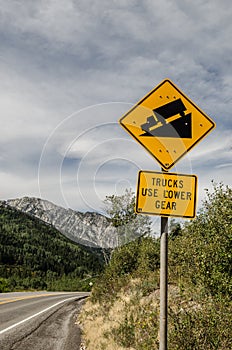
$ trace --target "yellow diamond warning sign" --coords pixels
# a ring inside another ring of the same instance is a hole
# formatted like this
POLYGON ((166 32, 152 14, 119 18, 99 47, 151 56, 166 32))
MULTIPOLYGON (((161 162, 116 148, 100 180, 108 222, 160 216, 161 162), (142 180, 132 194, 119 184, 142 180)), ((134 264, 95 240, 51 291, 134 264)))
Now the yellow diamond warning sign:
POLYGON ((164 173, 149 171, 140 171, 138 177, 136 205, 135 211, 138 213, 143 214, 165 216, 181 217, 190 218, 194 218, 196 214, 197 178, 195 175, 190 175, 170 173, 164 173))
POLYGON ((154 156, 163 168, 168 170, 185 154, 192 148, 202 139, 215 127, 215 123, 202 111, 185 95, 170 80, 166 79, 140 101, 128 112, 120 119, 120 125, 153 156, 154 156))

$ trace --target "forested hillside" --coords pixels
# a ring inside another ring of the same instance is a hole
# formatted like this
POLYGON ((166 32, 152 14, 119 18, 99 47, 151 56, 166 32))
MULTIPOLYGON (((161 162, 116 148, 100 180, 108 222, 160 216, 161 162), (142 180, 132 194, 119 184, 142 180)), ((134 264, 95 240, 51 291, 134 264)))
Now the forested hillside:
POLYGON ((0 210, 0 291, 5 291, 19 289, 39 289, 62 290, 81 290, 89 288, 89 283, 102 269, 103 263, 98 254, 95 254, 83 247, 77 244, 72 242, 51 226, 45 224, 39 220, 5 205, 1 203, 0 210))

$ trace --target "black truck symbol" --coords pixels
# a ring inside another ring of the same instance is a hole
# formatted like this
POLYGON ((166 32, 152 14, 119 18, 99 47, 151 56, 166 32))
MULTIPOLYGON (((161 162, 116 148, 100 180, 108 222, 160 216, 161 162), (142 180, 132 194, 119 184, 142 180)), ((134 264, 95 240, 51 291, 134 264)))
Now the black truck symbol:
POLYGON ((177 99, 153 110, 154 115, 148 117, 147 122, 141 125, 141 129, 145 132, 139 136, 149 136, 175 138, 192 138, 192 118, 191 113, 185 114, 186 108, 184 104, 181 99, 177 99))

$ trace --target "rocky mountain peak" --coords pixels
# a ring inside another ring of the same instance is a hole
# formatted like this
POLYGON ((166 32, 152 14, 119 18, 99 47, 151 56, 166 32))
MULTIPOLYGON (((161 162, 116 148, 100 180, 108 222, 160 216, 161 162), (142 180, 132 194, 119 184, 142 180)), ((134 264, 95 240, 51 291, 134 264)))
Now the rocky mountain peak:
POLYGON ((108 218, 100 214, 93 212, 88 212, 84 213, 70 209, 66 209, 46 200, 33 197, 22 197, 24 198, 10 199, 5 202, 6 204, 28 214, 38 218, 48 224, 51 224, 63 234, 75 242, 89 246, 107 248, 116 246, 116 230, 111 224, 108 218))

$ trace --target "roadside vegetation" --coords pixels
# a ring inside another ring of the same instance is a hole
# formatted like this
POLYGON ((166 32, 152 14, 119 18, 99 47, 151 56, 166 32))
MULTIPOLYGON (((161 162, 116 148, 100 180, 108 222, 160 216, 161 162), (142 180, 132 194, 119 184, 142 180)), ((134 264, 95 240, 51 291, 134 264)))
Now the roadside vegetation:
POLYGON ((57 291, 83 291, 90 290, 90 286, 103 268, 103 260, 99 251, 94 252, 71 241, 51 226, 45 224, 41 221, 17 210, 2 204, 0 207, 0 292, 20 290, 41 290, 43 289, 57 291))
MULTIPOLYGON (((206 191, 206 198, 199 213, 195 219, 182 226, 178 223, 172 222, 169 239, 169 328, 168 333, 169 349, 176 350, 227 350, 232 348, 232 305, 231 301, 232 291, 232 189, 221 184, 213 184, 213 192, 206 191)), ((87 302, 81 314, 81 320, 85 342, 86 350, 144 350, 159 349, 159 240, 144 236, 117 248, 113 253, 110 261, 100 278, 95 284, 90 298, 87 302)))

